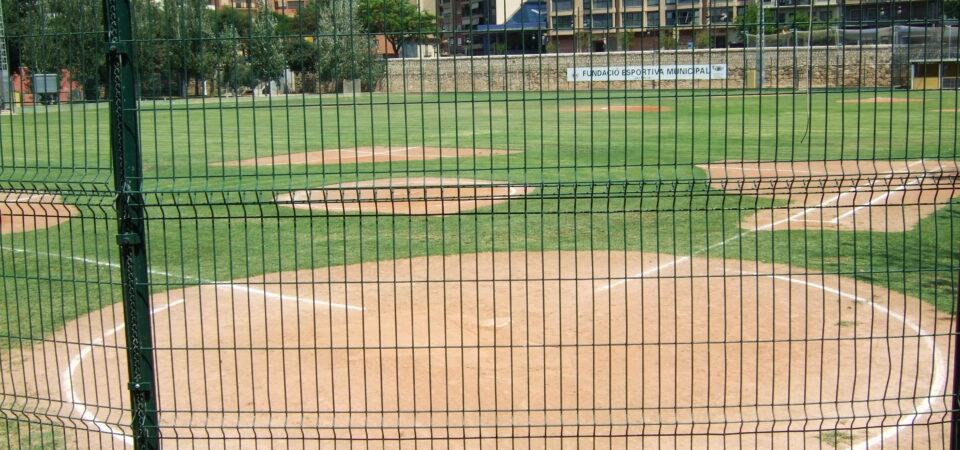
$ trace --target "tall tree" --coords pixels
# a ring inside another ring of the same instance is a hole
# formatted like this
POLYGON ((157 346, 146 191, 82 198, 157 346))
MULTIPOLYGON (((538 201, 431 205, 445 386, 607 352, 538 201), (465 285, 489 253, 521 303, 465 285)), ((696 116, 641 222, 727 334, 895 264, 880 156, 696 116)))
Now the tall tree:
POLYGON ((252 76, 260 83, 266 82, 279 78, 287 66, 283 52, 283 43, 280 37, 276 35, 276 20, 272 13, 262 7, 256 17, 253 25, 251 37, 248 44, 248 60, 252 76))
MULTIPOLYGON (((741 34, 745 35, 749 34, 754 35, 760 34, 760 8, 756 1, 747 6, 742 14, 738 15, 734 22, 741 34)), ((766 34, 777 33, 776 19, 772 11, 764 8, 763 27, 766 34)))
POLYGON ((5 20, 14 45, 12 49, 19 66, 28 68, 34 73, 60 73, 64 68, 70 73, 73 79, 88 87, 91 92, 101 83, 106 62, 103 47, 104 37, 101 2, 77 2, 69 0, 22 0, 13 2, 4 0, 5 20))
POLYGON ((437 32, 437 16, 421 11, 413 4, 406 0, 359 0, 357 12, 362 28, 371 33, 382 34, 393 46, 398 53, 402 50, 403 45, 409 42, 426 42, 431 36, 437 32))

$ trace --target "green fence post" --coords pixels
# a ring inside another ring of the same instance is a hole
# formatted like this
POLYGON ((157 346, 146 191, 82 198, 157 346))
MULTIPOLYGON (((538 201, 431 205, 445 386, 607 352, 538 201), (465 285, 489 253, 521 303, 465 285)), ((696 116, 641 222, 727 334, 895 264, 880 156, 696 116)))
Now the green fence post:
POLYGON ((136 449, 159 448, 157 412, 155 394, 154 369, 147 269, 146 245, 144 237, 144 204, 141 192, 142 166, 138 134, 137 109, 130 0, 105 0, 104 9, 107 34, 107 53, 109 72, 110 127, 115 188, 117 192, 118 233, 117 240, 120 249, 121 277, 122 282, 131 405, 131 425, 136 449))

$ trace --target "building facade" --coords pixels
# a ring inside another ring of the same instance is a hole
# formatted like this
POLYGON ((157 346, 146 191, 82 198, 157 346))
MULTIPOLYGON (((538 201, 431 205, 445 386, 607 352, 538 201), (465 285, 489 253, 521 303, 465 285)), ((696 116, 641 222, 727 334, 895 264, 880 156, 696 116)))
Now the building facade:
MULTIPOLYGON (((754 0, 549 0, 548 37, 558 51, 642 50, 673 46, 684 48, 692 47, 700 34, 707 35, 699 38, 713 48, 743 45, 742 38, 736 29, 735 21, 754 0)), ((919 0, 905 1, 849 0, 764 0, 758 5, 764 12, 764 17, 778 29, 790 29, 795 18, 807 17, 826 26, 855 27, 887 26, 896 23, 920 24, 939 17, 940 9, 937 1, 919 0)))

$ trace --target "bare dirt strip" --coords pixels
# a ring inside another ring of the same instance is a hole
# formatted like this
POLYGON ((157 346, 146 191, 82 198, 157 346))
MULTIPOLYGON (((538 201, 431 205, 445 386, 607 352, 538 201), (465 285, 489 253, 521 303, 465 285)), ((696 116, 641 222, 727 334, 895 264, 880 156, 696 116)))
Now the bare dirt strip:
POLYGON ((890 97, 865 97, 861 98, 857 98, 838 100, 839 103, 896 103, 919 102, 925 101, 921 98, 912 98, 890 97))
MULTIPOLYGON (((227 448, 241 443, 271 448, 324 446, 391 448, 444 444, 470 449, 497 444, 539 448, 581 444, 609 448, 707 447, 748 448, 818 448, 839 430, 856 447, 940 447, 944 436, 952 320, 925 303, 865 283, 788 266, 632 252, 519 252, 436 256, 278 273, 169 291, 152 296, 160 430, 165 446, 227 448)), ((128 446, 130 439, 122 312, 119 305, 83 316, 58 333, 55 340, 3 355, 16 369, 3 371, 0 386, 8 394, 30 395, 26 410, 56 413, 55 419, 78 427, 76 446, 104 448, 128 446)))
POLYGON ((521 197, 531 192, 536 188, 520 185, 512 185, 507 182, 453 178, 425 178, 394 178, 345 183, 325 186, 317 189, 298 191, 277 196, 276 201, 282 205, 302 209, 332 212, 353 212, 387 214, 446 215, 493 205, 521 197))
POLYGON ((343 164, 376 162, 429 160, 443 158, 459 158, 497 156, 518 153, 517 151, 464 148, 447 148, 412 146, 402 147, 375 146, 355 148, 337 149, 262 157, 214 164, 216 166, 254 166, 343 164))
POLYGON ((565 112, 664 112, 671 111, 671 109, 667 107, 647 106, 634 106, 613 105, 609 106, 584 106, 568 108, 561 108, 560 111, 565 112))
POLYGON ((912 229, 919 221, 945 206, 954 198, 960 196, 957 161, 913 160, 908 161, 822 161, 800 162, 730 162, 699 165, 709 173, 711 187, 733 194, 769 198, 789 202, 787 206, 762 209, 744 219, 740 227, 757 230, 818 229, 899 232, 912 229))
POLYGON ((52 227, 65 222, 79 213, 75 206, 63 204, 61 199, 58 195, 34 192, 0 192, 0 234, 7 234, 32 231, 52 227))

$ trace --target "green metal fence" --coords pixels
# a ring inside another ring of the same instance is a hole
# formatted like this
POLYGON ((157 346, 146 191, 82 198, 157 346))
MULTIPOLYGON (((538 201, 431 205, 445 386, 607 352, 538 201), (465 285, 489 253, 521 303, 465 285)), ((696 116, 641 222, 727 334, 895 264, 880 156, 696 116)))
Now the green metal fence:
POLYGON ((558 1, 409 3, 405 0, 275 2, 3 0, 0 39, 9 60, 11 93, 0 123, 0 445, 29 448, 196 447, 664 447, 937 448, 954 444, 957 407, 958 123, 956 28, 949 5, 829 5, 558 1))

